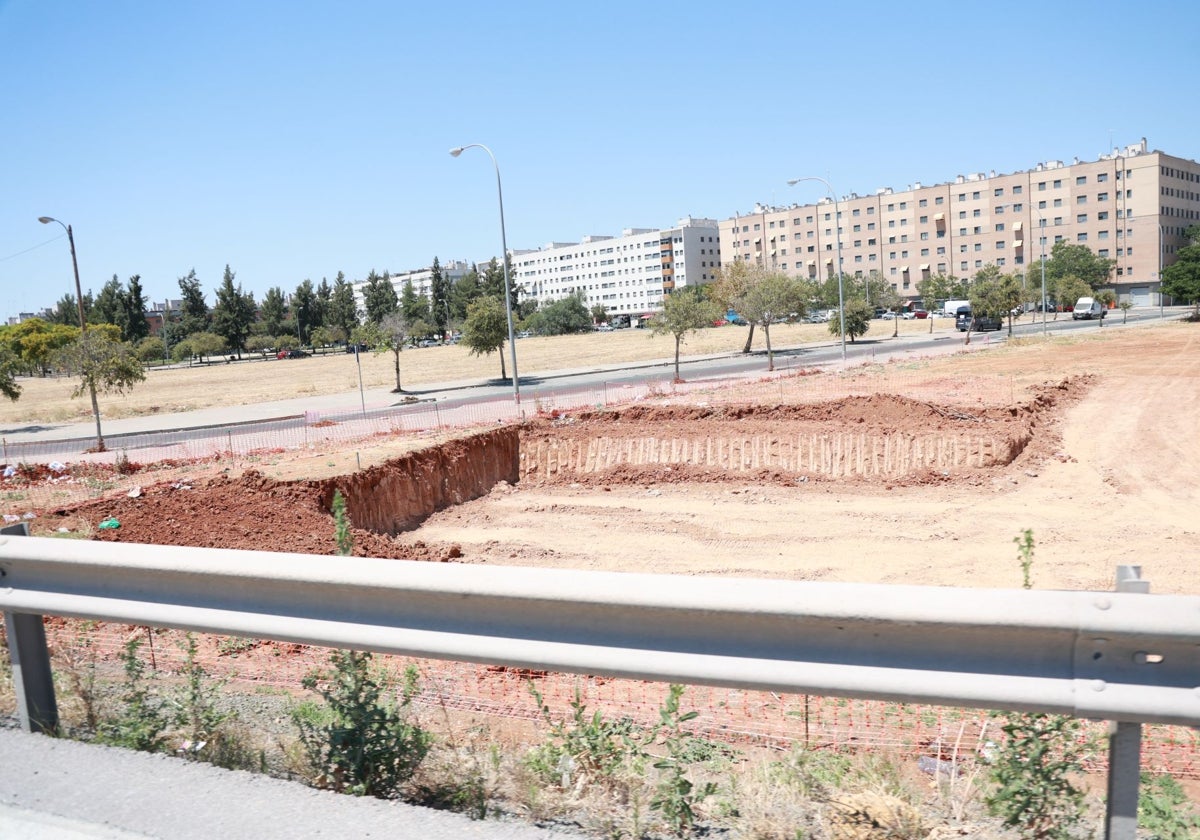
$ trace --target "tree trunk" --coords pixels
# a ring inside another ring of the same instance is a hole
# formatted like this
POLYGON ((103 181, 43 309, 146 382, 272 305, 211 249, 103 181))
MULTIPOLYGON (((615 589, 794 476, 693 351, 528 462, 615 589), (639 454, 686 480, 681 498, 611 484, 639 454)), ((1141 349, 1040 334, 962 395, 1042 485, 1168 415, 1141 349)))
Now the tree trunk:
POLYGON ((502 344, 499 350, 501 365, 501 380, 508 378, 506 373, 504 355, 504 349, 502 344))
POLYGON ((744 346, 742 350, 743 355, 750 352, 753 338, 755 323, 750 323, 749 327, 750 327, 748 335, 744 346))
POLYGON ((769 334, 769 326, 764 324, 763 330, 768 356, 768 371, 774 371, 773 360, 773 354, 769 334))
POLYGON ((96 390, 94 385, 89 385, 90 396, 91 404, 96 426, 97 442, 95 451, 100 452, 106 451, 106 446, 103 437, 101 427, 101 419, 99 410, 96 390))
POLYGON ((682 336, 676 334, 675 347, 674 367, 675 373, 675 382, 681 382, 679 367, 680 348, 682 336))
POLYGON ((400 366, 399 361, 401 349, 398 348, 394 350, 394 365, 396 384, 395 392, 400 393, 404 392, 401 386, 400 371, 400 366))

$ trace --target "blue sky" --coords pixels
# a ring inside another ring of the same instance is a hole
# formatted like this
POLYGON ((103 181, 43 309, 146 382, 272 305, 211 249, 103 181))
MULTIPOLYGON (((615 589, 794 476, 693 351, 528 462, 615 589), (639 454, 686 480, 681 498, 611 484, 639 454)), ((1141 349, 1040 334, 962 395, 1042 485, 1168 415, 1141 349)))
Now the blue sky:
POLYGON ((36 223, 45 214, 73 225, 84 291, 138 273, 150 299, 178 298, 177 278, 194 268, 210 301, 226 264, 258 299, 272 285, 291 292, 301 281, 425 267, 433 258, 483 260, 501 250, 494 173, 486 153, 474 149, 453 160, 447 149, 472 142, 490 145, 502 170, 509 247, 526 248, 634 227, 666 227, 685 215, 723 219, 762 203, 810 202, 821 196, 819 183, 787 188, 787 178, 820 174, 842 194, 948 180, 971 171, 1019 171, 1047 159, 1093 159, 1110 145, 1139 142, 1183 157, 1200 158, 1200 133, 1194 97, 1200 62, 1200 7, 1191 2, 1095 3, 859 3, 813 12, 806 3, 601 3, 196 2, 0 0, 0 118, 4 153, 0 173, 0 316, 41 309, 73 289, 67 243, 60 227, 36 223))

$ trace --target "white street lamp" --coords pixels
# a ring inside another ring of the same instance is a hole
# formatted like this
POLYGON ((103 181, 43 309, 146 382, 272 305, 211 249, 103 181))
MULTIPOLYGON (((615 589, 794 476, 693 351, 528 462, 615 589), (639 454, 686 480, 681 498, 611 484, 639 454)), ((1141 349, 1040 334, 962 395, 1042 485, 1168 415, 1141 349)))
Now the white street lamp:
POLYGON ((792 186, 803 181, 818 181, 825 185, 834 202, 835 214, 835 234, 838 276, 839 306, 839 318, 841 341, 841 352, 843 367, 845 367, 847 359, 845 328, 844 296, 840 230, 840 212, 838 199, 836 193, 828 181, 816 176, 807 176, 788 180, 788 185, 792 186))
POLYGON ((520 405, 519 381, 515 343, 507 249, 503 201, 500 172, 495 156, 487 146, 482 144, 469 144, 451 149, 449 153, 456 158, 465 150, 471 148, 481 148, 491 157, 496 174, 502 241, 502 253, 505 303, 509 344, 511 356, 513 395, 515 404, 520 405))

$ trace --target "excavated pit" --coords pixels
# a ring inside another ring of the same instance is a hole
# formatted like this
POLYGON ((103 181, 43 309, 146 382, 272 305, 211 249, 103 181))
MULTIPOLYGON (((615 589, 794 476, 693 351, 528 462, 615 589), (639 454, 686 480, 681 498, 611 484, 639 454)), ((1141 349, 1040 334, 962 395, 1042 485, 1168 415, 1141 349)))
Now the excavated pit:
POLYGON ((342 491, 353 527, 355 555, 455 561, 463 555, 458 545, 427 545, 418 539, 421 524, 431 515, 511 485, 593 487, 626 483, 817 482, 892 486, 973 481, 1049 454, 1058 443, 1050 424, 1065 401, 1081 393, 1088 382, 1073 381, 1043 388, 1026 404, 1001 408, 940 406, 892 395, 850 397, 819 404, 770 406, 642 406, 538 418, 523 425, 491 429, 407 454, 353 474, 315 480, 277 481, 252 471, 182 485, 178 482, 142 488, 138 497, 124 496, 88 502, 55 511, 52 518, 119 519, 120 529, 95 531, 96 539, 135 542, 328 554, 334 549, 331 507, 335 490, 342 491))

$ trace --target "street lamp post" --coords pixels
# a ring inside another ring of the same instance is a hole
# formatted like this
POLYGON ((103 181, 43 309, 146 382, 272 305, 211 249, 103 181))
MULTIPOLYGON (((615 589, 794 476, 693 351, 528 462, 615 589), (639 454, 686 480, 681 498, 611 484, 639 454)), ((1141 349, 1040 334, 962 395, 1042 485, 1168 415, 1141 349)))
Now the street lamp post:
POLYGON ((1048 338, 1047 313, 1047 300, 1045 266, 1045 225, 1044 218, 1038 208, 1031 204, 1031 208, 1037 215, 1039 219, 1039 234, 1041 279, 1042 315, 1043 336, 1048 338))
POLYGON ((519 407, 520 401, 519 381, 512 310, 511 292, 509 275, 503 200, 500 172, 495 156, 487 146, 482 144, 469 144, 451 149, 449 153, 456 158, 465 150, 471 148, 481 148, 491 157, 496 174, 502 242, 502 253, 505 305, 512 371, 512 380, 514 401, 519 407))
POLYGON ((787 185, 792 186, 803 181, 818 181, 825 185, 834 202, 835 212, 835 234, 838 276, 839 306, 839 320, 841 340, 841 354, 843 366, 846 367, 847 357, 845 330, 844 294, 840 231, 840 212, 838 199, 835 191, 826 179, 815 176, 807 176, 789 180, 787 185))
MULTIPOLYGON (((68 237, 72 262, 76 292, 78 317, 80 324, 81 334, 87 331, 87 324, 83 304, 80 280, 72 227, 52 217, 42 216, 37 219, 42 224, 56 223, 63 227, 68 237)), ((97 396, 94 384, 89 382, 89 388, 91 403, 97 431, 97 451, 104 451, 105 447, 101 429, 101 423, 97 396)))

